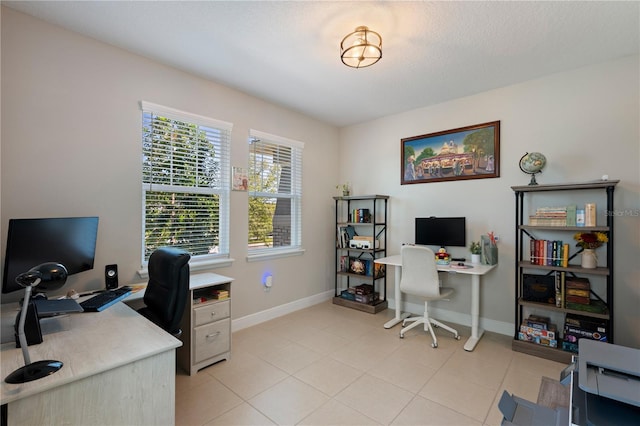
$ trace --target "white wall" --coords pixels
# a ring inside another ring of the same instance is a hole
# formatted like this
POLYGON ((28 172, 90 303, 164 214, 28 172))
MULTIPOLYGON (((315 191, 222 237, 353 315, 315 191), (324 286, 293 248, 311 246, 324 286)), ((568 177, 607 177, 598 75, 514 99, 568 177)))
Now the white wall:
MULTIPOLYGON (((481 294, 481 317, 488 329, 502 329, 507 322, 511 331, 514 320, 514 284, 515 198, 511 186, 527 184, 530 178, 519 170, 518 161, 525 152, 543 152, 549 161, 546 169, 537 177, 538 183, 556 183, 595 180, 606 174, 621 181, 615 192, 615 209, 628 212, 615 220, 615 342, 640 348, 640 265, 640 162, 638 56, 554 75, 433 106, 414 110, 342 129, 340 159, 343 180, 353 182, 354 194, 374 193, 390 195, 391 224, 389 230, 391 253, 397 254, 402 243, 413 242, 413 221, 415 216, 467 216, 468 240, 478 240, 481 234, 493 230, 499 237, 499 267, 483 279, 481 294), (500 178, 463 181, 400 185, 400 142, 402 138, 462 127, 496 120, 501 120, 500 178)), ((437 308, 467 314, 470 291, 467 280, 448 276, 447 281, 458 290, 458 296, 449 303, 439 303, 437 308)), ((604 200, 598 204, 598 221, 605 223, 604 200)), ((468 250, 453 248, 451 253, 469 258, 468 250)))
MULTIPOLYGON (((488 329, 510 333, 514 316, 514 196, 510 186, 529 182, 516 165, 525 151, 542 151, 550 162, 538 182, 549 183, 598 179, 603 173, 621 181, 616 191, 616 210, 640 211, 640 178, 638 57, 631 58, 559 74, 338 130, 291 111, 28 17, 10 9, 2 8, 2 50, 1 241, 5 242, 8 218, 98 214, 101 218, 95 270, 71 277, 67 286, 78 290, 102 288, 104 264, 118 263, 122 281, 137 281, 135 272, 140 266, 141 200, 140 175, 140 114, 138 103, 142 99, 234 123, 231 165, 246 166, 248 128, 253 128, 305 142, 304 163, 304 255, 265 262, 245 262, 247 193, 232 192, 231 256, 236 259, 232 267, 214 270, 234 278, 233 319, 250 317, 333 290, 334 203, 335 184, 350 180, 355 194, 390 194, 390 253, 398 253, 401 243, 413 241, 413 217, 428 215, 467 215, 470 240, 492 229, 500 236, 500 266, 482 281, 481 323, 488 329), (400 138, 495 120, 501 120, 501 178, 400 186, 400 138), (259 280, 266 269, 275 275, 272 292, 264 294, 259 280)), ((640 348, 640 285, 639 249, 640 245, 640 217, 629 215, 616 218, 616 342, 640 348)), ((459 297, 439 307, 445 315, 467 318, 470 293, 466 280, 448 276, 447 281, 457 289, 459 297)), ((459 248, 452 253, 468 257, 468 251, 459 248)), ((392 276, 387 294, 394 294, 392 276)))
POLYGON ((233 192, 231 196, 230 254, 235 260, 233 266, 213 271, 234 278, 232 307, 234 319, 327 292, 333 288, 331 269, 334 239, 332 200, 337 182, 338 130, 297 113, 65 30, 6 8, 2 8, 2 148, 1 240, 6 242, 6 228, 9 218, 96 215, 100 217, 95 269, 69 278, 66 289, 74 288, 78 291, 103 288, 104 265, 118 263, 121 282, 140 281, 135 272, 141 267, 141 113, 138 102, 144 100, 234 123, 231 165, 248 167, 248 129, 252 128, 304 142, 303 209, 303 237, 306 253, 302 256, 247 263, 247 192, 233 192), (260 278, 266 269, 273 273, 274 285, 269 294, 263 291, 260 278))

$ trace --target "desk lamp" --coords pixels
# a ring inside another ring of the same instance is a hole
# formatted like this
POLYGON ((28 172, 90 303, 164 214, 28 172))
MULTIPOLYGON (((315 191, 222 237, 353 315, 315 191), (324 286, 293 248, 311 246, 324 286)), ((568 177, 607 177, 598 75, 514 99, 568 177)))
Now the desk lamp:
POLYGON ((5 378, 5 382, 12 384, 24 383, 42 378, 57 372, 63 365, 61 361, 48 360, 36 361, 32 363, 28 351, 28 345, 25 333, 25 324, 32 288, 40 285, 39 289, 46 291, 56 290, 62 287, 65 283, 68 274, 66 268, 61 264, 52 262, 48 262, 36 266, 16 277, 16 282, 25 288, 25 293, 18 325, 18 336, 24 359, 25 365, 11 373, 5 378))

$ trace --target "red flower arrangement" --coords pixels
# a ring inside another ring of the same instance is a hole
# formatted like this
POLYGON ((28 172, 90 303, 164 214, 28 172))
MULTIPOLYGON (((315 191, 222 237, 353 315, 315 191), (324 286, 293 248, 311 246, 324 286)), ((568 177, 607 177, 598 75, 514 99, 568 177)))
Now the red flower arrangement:
POLYGON ((576 247, 580 247, 584 249, 595 249, 602 246, 603 244, 608 242, 608 238, 606 234, 601 232, 587 232, 583 233, 575 233, 574 238, 577 242, 576 247))

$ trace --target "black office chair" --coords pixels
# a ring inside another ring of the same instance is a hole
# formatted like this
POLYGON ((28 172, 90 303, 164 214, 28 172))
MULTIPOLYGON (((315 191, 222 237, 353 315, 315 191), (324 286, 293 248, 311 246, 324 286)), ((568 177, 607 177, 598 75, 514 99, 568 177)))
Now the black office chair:
POLYGON ((189 291, 189 264, 190 254, 180 249, 169 247, 163 247, 154 251, 150 257, 148 265, 149 280, 143 300, 146 306, 137 311, 163 329, 177 337, 181 335, 180 323, 184 312, 189 291))

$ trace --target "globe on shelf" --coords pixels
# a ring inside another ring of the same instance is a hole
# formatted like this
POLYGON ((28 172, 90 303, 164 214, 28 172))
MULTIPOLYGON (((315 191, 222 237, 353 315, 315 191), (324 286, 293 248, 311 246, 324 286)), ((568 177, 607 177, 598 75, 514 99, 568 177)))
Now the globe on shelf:
POLYGON ((538 152, 533 152, 531 153, 524 153, 526 154, 520 158, 519 165, 520 169, 525 173, 531 175, 531 179, 529 185, 536 185, 538 184, 535 178, 535 174, 540 173, 546 165, 546 157, 542 154, 538 152))

